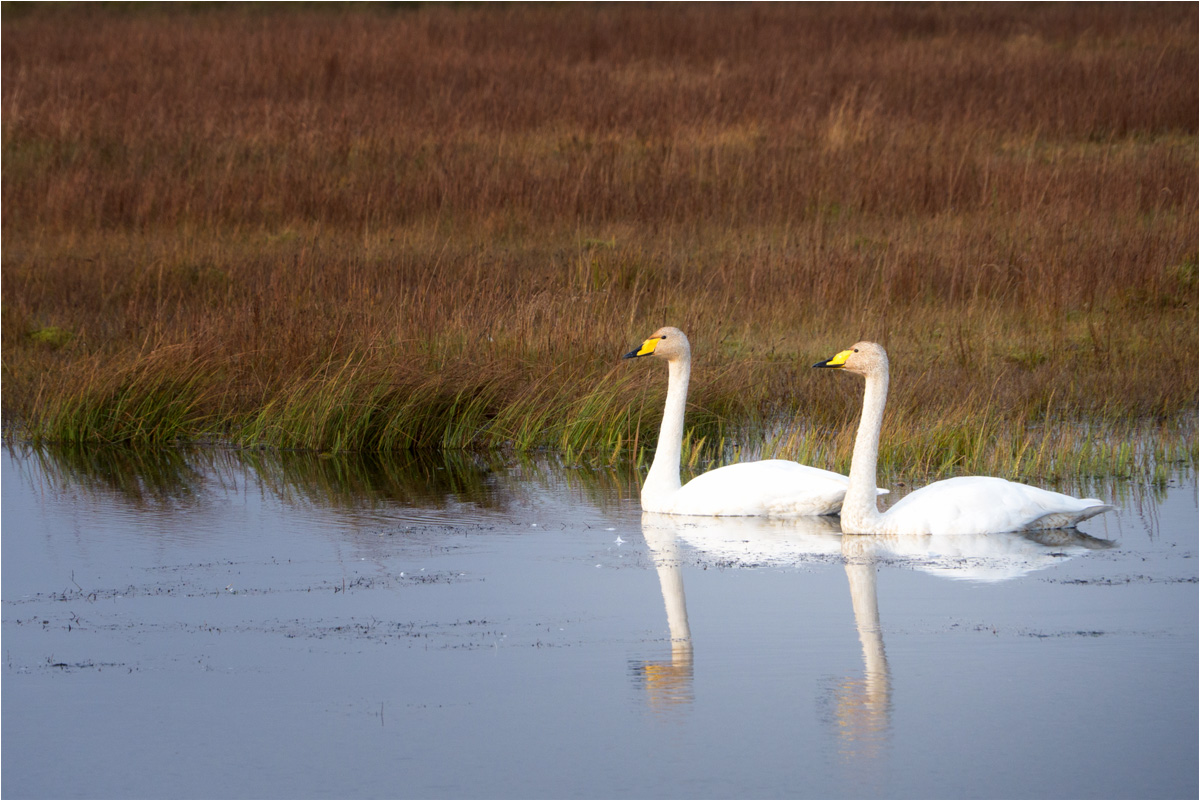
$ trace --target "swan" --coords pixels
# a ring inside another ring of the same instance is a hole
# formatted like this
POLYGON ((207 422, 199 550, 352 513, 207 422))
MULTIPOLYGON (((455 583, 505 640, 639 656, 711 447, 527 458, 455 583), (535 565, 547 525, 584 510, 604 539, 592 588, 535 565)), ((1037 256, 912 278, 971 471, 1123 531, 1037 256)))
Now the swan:
POLYGON ((849 483, 848 477, 834 472, 777 459, 739 463, 721 467, 695 477, 685 485, 681 485, 680 468, 684 417, 691 364, 690 344, 682 331, 674 327, 664 327, 655 332, 636 349, 623 356, 628 359, 650 356, 667 360, 668 366, 668 392, 655 456, 641 491, 642 509, 647 512, 682 515, 721 516, 794 516, 834 514, 838 512, 849 483))
POLYGON ((812 367, 839 369, 865 377, 863 409, 852 455, 849 486, 840 515, 843 534, 988 534, 1073 527, 1084 520, 1115 508, 1097 499, 1082 499, 994 477, 958 477, 932 483, 907 495, 885 512, 879 513, 874 496, 879 439, 889 380, 889 365, 885 349, 874 342, 861 342, 812 367))

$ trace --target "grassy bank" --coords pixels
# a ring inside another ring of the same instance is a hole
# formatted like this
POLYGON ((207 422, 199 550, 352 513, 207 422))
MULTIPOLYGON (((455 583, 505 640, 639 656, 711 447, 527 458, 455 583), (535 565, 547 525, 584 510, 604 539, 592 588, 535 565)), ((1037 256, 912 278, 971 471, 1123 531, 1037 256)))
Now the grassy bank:
POLYGON ((1197 47, 1194 5, 1069 6, 442 6, 353 10, 205 6, 187 13, 105 7, 3 7, 3 337, 3 418, 32 438, 70 442, 213 440, 319 450, 390 450, 422 447, 552 449, 597 462, 645 458, 656 434, 666 382, 661 365, 619 363, 618 356, 663 323, 684 327, 694 343, 690 456, 697 461, 767 453, 845 469, 861 386, 807 367, 864 337, 885 343, 894 363, 884 462, 900 474, 975 470, 1022 476, 1144 471, 1159 461, 1196 461, 1197 341, 1197 47))

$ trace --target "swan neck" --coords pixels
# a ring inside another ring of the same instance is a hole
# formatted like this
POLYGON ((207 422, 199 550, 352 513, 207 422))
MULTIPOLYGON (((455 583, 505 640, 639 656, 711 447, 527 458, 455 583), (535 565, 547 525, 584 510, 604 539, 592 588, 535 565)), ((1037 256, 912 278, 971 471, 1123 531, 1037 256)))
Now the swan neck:
POLYGON ((679 489, 681 485, 680 476, 681 453, 687 393, 690 376, 690 358, 668 361, 669 374, 668 389, 658 442, 652 464, 642 493, 649 489, 661 493, 679 489))
POLYGON ((889 380, 888 372, 885 366, 881 371, 866 375, 862 414, 856 436, 852 457, 848 488, 842 509, 843 531, 849 525, 855 533, 874 533, 881 521, 876 498, 878 449, 889 380))

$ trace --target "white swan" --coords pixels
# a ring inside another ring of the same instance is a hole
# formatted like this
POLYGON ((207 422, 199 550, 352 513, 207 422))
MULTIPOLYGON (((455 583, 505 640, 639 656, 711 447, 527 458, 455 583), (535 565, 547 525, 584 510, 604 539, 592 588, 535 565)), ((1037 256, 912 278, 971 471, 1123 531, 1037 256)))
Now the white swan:
POLYGON ((652 464, 641 491, 643 511, 669 514, 717 516, 794 516, 838 513, 849 482, 845 475, 784 460, 766 460, 728 465, 697 476, 685 485, 680 484, 680 466, 684 418, 691 363, 690 345, 685 335, 677 328, 664 326, 623 358, 651 356, 667 360, 669 373, 668 393, 657 447, 652 464))
POLYGON ((980 534, 1073 527, 1083 520, 1114 508, 1097 499, 1081 499, 993 477, 959 477, 937 482, 908 494, 883 514, 878 511, 874 493, 879 439, 889 380, 888 358, 884 349, 876 343, 862 342, 812 367, 842 369, 865 377, 863 409, 851 462, 850 483, 840 514, 843 533, 866 534, 980 534))

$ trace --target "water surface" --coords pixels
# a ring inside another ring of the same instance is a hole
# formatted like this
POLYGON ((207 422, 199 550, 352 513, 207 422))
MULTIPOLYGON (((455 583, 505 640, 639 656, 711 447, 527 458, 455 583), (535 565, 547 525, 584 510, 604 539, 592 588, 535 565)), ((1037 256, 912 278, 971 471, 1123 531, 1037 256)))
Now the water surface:
POLYGON ((1038 537, 884 538, 840 536, 835 519, 792 522, 679 520, 640 513, 635 477, 538 462, 433 455, 362 461, 224 451, 46 452, 17 446, 3 451, 3 794, 7 797, 1194 797, 1197 793, 1197 488, 1190 473, 1156 489, 1121 483, 1080 488, 1121 507, 1070 532, 1038 537))

